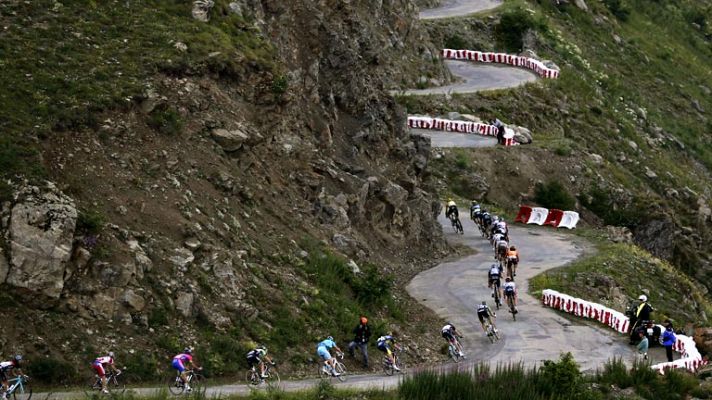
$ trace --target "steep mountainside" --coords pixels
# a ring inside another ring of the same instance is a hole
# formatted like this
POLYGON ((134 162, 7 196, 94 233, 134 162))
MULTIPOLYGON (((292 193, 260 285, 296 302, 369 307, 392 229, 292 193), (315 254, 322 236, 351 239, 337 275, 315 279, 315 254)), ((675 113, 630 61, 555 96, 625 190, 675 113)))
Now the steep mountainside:
MULTIPOLYGON (((425 48, 412 3, 406 0, 384 1, 368 5, 336 1, 244 1, 231 2, 115 1, 85 4, 51 1, 0 3, 4 88, 0 89, 3 165, 0 271, 6 317, 19 322, 6 328, 0 343, 4 353, 23 352, 43 365, 59 362, 84 363, 98 351, 115 348, 138 377, 153 378, 169 354, 190 343, 198 344, 205 365, 214 375, 242 369, 242 355, 251 340, 269 343, 288 365, 291 354, 299 369, 314 342, 330 333, 344 339, 360 313, 367 313, 379 329, 402 325, 406 336, 412 313, 404 314, 403 296, 391 290, 393 280, 404 281, 446 249, 433 214, 434 198, 420 188, 430 152, 429 142, 410 138, 404 127, 404 115, 382 87, 425 73, 440 74, 437 64, 416 62, 436 50, 425 48)), ((47 380, 63 380, 67 376, 48 376, 47 380)))

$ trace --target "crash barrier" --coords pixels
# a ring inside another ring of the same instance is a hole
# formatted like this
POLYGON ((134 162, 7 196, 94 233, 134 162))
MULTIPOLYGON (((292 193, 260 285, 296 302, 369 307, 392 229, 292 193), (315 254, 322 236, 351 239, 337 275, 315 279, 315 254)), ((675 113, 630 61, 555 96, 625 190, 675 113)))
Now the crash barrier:
POLYGON ((530 217, 526 224, 533 224, 542 225, 546 221, 548 214, 548 209, 539 207, 533 207, 531 213, 530 217))
MULTIPOLYGON (((498 130, 497 126, 479 122, 441 119, 424 116, 408 116, 407 123, 409 128, 425 129, 452 132, 472 134, 477 134, 485 136, 496 136, 498 130)), ((520 144, 514 140, 514 131, 505 129, 504 139, 506 147, 520 144)))
POLYGON ((469 50, 442 49, 442 58, 458 60, 466 60, 487 63, 498 63, 525 68, 531 70, 540 76, 546 78, 558 78, 560 73, 558 70, 546 66, 543 62, 529 57, 513 55, 502 53, 485 52, 469 50))
MULTIPOLYGON (((543 305, 584 318, 594 319, 606 325, 623 334, 627 334, 630 327, 630 320, 625 314, 602 305, 564 294, 554 290, 547 289, 542 292, 543 305)), ((677 339, 673 349, 682 354, 680 359, 674 361, 655 364, 650 367, 662 373, 669 368, 684 368, 693 372, 707 363, 702 357, 698 350, 692 337, 684 335, 676 335, 677 339)), ((666 329, 658 324, 661 332, 666 329)))
POLYGON ((527 224, 548 225, 560 228, 564 227, 565 228, 571 229, 575 228, 580 218, 578 213, 573 211, 564 211, 556 209, 549 209, 538 207, 533 207, 522 205, 514 221, 527 224))

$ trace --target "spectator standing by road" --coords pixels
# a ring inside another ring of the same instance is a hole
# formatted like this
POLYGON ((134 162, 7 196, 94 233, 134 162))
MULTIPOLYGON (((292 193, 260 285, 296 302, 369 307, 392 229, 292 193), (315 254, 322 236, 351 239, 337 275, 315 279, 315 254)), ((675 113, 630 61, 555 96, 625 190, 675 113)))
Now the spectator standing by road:
POLYGON ((647 337, 648 336, 645 336, 644 332, 640 332, 638 333, 640 340, 640 341, 637 346, 637 350, 638 352, 637 357, 637 361, 643 361, 648 359, 648 355, 649 341, 647 337))
POLYGON ((663 345, 665 348, 668 362, 673 362, 673 346, 676 342, 676 336, 673 330, 673 327, 671 323, 666 324, 666 329, 663 335, 663 345))
POLYGON ((504 144, 504 140, 505 128, 503 123, 497 118, 495 118, 495 120, 493 124, 497 127, 497 138, 498 144, 502 145, 504 144))
POLYGON ((636 332, 636 328, 641 325, 643 321, 649 321, 651 317, 651 314, 654 310, 649 303, 646 295, 640 295, 638 299, 641 303, 637 306, 634 313, 631 317, 630 329, 630 344, 633 345, 638 338, 636 332))
POLYGON ((354 336, 354 340, 349 344, 348 349, 350 356, 354 358, 354 351, 357 346, 359 348, 363 356, 363 367, 368 369, 369 365, 368 358, 368 342, 370 338, 371 334, 370 326, 368 324, 368 320, 365 316, 361 316, 359 323, 353 330, 354 336))

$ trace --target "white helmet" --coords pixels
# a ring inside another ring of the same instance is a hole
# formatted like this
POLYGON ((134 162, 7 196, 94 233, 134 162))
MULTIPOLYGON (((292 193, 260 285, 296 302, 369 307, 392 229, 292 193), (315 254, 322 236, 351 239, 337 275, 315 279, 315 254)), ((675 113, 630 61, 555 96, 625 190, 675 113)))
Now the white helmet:
POLYGON ((644 302, 648 301, 647 300, 647 296, 645 295, 640 295, 638 299, 644 302))

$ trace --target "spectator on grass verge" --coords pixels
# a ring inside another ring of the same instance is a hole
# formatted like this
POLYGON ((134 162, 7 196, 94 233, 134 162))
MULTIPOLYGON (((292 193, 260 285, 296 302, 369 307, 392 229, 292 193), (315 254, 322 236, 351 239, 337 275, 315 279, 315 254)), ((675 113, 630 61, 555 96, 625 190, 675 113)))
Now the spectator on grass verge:
POLYGON ((368 343, 371 333, 370 327, 368 324, 368 320, 365 316, 361 316, 358 325, 353 329, 354 336, 354 340, 349 343, 348 349, 350 357, 354 357, 354 351, 357 346, 363 355, 363 367, 368 369, 369 365, 368 354, 368 343))
POLYGON ((673 362, 673 346, 676 342, 676 336, 673 330, 673 327, 671 323, 666 324, 666 329, 663 335, 663 345, 665 348, 668 362, 673 362))

